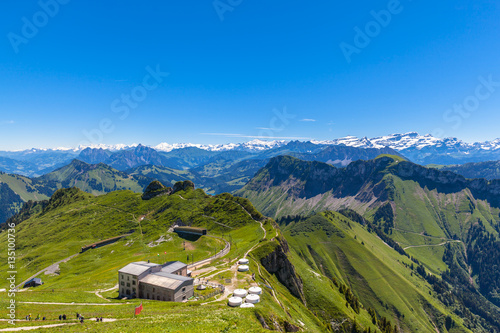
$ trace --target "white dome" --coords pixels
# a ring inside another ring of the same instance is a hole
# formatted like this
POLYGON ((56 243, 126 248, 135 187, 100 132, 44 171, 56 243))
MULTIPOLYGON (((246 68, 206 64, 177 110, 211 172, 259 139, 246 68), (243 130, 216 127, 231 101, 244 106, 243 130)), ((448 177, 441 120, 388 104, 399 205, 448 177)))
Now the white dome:
POLYGON ((258 287, 250 287, 248 291, 250 293, 248 294, 253 294, 260 295, 262 292, 262 288, 258 287))
POLYGON ((236 307, 240 306, 243 302, 242 298, 240 297, 230 297, 228 301, 229 306, 236 307))
POLYGON ((249 266, 247 265, 239 265, 238 267, 238 271, 242 272, 247 271, 249 270, 249 266))
POLYGON ((248 292, 244 289, 236 289, 235 291, 234 289, 233 296, 242 298, 247 296, 248 292))
POLYGON ((246 302, 249 303, 256 303, 260 302, 260 296, 255 294, 251 294, 246 297, 246 302))
POLYGON ((240 308, 253 308, 254 306, 254 304, 250 303, 244 303, 240 305, 240 308))
POLYGON ((245 258, 241 259, 237 262, 240 264, 246 265, 249 264, 249 260, 245 258))

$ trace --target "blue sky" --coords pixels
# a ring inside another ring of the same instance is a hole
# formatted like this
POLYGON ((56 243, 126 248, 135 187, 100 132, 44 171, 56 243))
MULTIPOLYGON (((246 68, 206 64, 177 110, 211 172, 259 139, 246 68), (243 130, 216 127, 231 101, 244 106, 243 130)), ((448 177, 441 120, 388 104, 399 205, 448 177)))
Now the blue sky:
POLYGON ((255 137, 330 139, 350 135, 370 137, 410 131, 457 137, 466 141, 485 141, 499 137, 500 105, 500 2, 491 0, 460 1, 357 1, 352 3, 321 0, 310 3, 303 1, 244 1, 234 0, 200 1, 117 1, 113 2, 62 0, 23 1, 7 0, 0 3, 0 150, 42 147, 75 146, 82 143, 140 143, 154 145, 163 142, 223 143, 248 141, 255 137))

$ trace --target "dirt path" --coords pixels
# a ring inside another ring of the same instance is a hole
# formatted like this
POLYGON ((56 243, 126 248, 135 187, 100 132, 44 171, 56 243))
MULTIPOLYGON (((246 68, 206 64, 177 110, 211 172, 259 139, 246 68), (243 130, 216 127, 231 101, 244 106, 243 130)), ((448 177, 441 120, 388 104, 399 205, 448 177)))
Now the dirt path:
POLYGON ((106 306, 121 305, 125 305, 134 304, 129 302, 125 303, 78 303, 72 302, 72 303, 52 302, 33 302, 22 301, 17 303, 27 304, 31 304, 52 305, 68 305, 81 306, 81 305, 88 306, 106 306))
POLYGON ((448 239, 450 238, 436 236, 426 235, 423 232, 421 233, 414 232, 402 229, 397 228, 393 228, 393 229, 401 232, 413 234, 423 237, 429 238, 433 238, 437 239, 453 241, 453 239, 448 239))
POLYGON ((105 298, 101 295, 99 294, 102 292, 106 292, 114 290, 119 288, 119 286, 117 283, 114 287, 107 289, 103 290, 99 290, 95 291, 95 295, 107 301, 108 302, 112 302, 109 299, 105 298))
MULTIPOLYGON (((261 228, 264 232, 264 236, 263 239, 265 240, 267 237, 267 232, 264 227, 262 222, 260 221, 255 220, 249 212, 240 204, 236 202, 236 204, 240 206, 244 212, 246 212, 254 222, 259 223, 261 228)), ((246 252, 243 258, 246 258, 249 252, 251 252, 259 243, 258 241, 255 245, 246 252)))
MULTIPOLYGON (((39 329, 56 327, 73 325, 80 324, 77 322, 74 322, 70 323, 63 323, 53 324, 34 326, 25 326, 0 329, 0 332, 5 332, 33 330, 39 329)), ((110 318, 103 318, 102 321, 105 322, 113 322, 117 320, 118 319, 110 318)), ((90 319, 85 319, 85 321, 91 321, 95 322, 97 318, 88 318, 90 319)))
POLYGON ((61 260, 39 271, 33 275, 16 286, 16 290, 17 289, 25 283, 30 280, 34 278, 40 274, 44 272, 47 272, 47 274, 54 274, 57 270, 59 267, 59 263, 64 263, 68 261, 79 254, 80 253, 78 253, 71 255, 71 256, 61 260))
POLYGON ((219 252, 213 256, 210 257, 196 262, 192 264, 188 265, 188 269, 192 269, 193 268, 200 265, 204 265, 211 262, 216 259, 224 256, 229 253, 231 247, 229 242, 224 239, 220 237, 208 235, 205 236, 209 237, 219 239, 225 242, 225 247, 219 252))
MULTIPOLYGON (((267 233, 264 227, 263 226, 262 222, 253 220, 258 223, 259 223, 261 228, 264 232, 263 240, 264 239, 266 239, 267 235, 267 233)), ((243 258, 246 258, 247 256, 253 249, 259 245, 260 241, 258 242, 244 254, 243 258)))
POLYGON ((1 329, 0 328, 0 332, 4 332, 21 331, 33 330, 45 328, 50 328, 64 326, 72 325, 76 325, 78 323, 61 323, 59 324, 53 324, 37 326, 32 326, 16 327, 1 329))
POLYGON ((452 240, 450 241, 446 241, 442 243, 438 244, 426 245, 419 245, 409 246, 402 248, 405 250, 411 248, 428 247, 442 246, 449 243, 463 243, 460 241, 456 240, 452 240))

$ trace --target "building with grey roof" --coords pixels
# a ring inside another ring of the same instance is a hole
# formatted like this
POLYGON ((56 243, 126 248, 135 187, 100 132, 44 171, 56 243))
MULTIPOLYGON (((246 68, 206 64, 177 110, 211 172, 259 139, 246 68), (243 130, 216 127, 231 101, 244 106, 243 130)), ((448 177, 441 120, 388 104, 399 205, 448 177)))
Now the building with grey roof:
POLYGON ((188 276, 187 264, 177 261, 168 262, 162 265, 143 261, 130 263, 118 271, 119 277, 119 297, 152 299, 166 301, 174 301, 178 302, 183 301, 193 296, 194 292, 193 284, 194 280, 188 276))

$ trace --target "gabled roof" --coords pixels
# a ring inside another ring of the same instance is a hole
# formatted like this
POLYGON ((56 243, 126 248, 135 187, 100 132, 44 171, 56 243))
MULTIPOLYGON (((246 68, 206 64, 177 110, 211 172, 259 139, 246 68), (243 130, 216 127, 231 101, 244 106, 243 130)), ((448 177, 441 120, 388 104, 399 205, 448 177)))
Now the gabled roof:
POLYGON ((186 267, 187 267, 187 264, 185 264, 179 261, 173 261, 165 264, 165 265, 161 270, 161 272, 170 273, 177 271, 186 267))
POLYGON ((159 271, 161 272, 153 273, 153 275, 163 276, 164 277, 175 279, 181 281, 189 281, 194 279, 186 276, 184 276, 163 272, 159 271))
POLYGON ((148 263, 144 261, 139 261, 141 262, 134 262, 127 265, 118 271, 118 272, 137 276, 145 272, 151 268, 154 267, 158 266, 158 264, 150 263, 148 263))
POLYGON ((156 286, 161 287, 168 289, 175 290, 179 287, 185 282, 193 279, 187 277, 161 272, 150 274, 140 280, 140 283, 145 283, 156 286))

